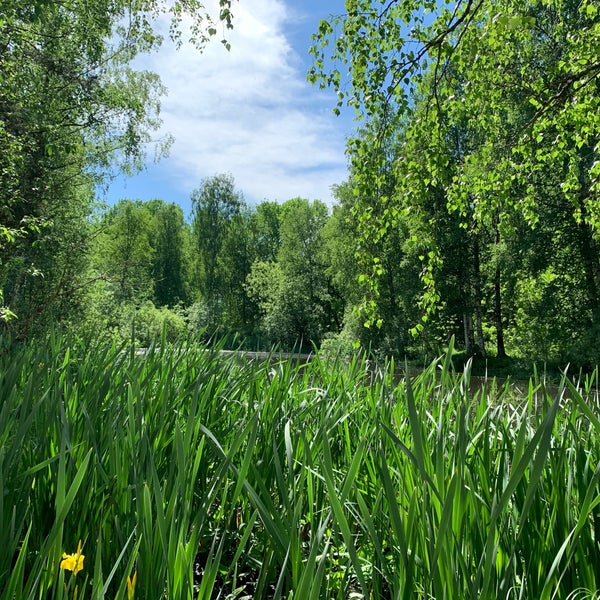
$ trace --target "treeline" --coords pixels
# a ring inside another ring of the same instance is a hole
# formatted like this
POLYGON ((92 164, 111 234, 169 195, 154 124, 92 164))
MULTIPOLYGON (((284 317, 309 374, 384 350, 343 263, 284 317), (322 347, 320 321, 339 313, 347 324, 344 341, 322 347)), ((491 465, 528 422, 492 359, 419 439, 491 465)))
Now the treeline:
POLYGON ((160 334, 164 323, 168 336, 182 335, 188 331, 200 332, 209 337, 229 337, 233 343, 264 349, 277 345, 286 349, 310 349, 341 328, 344 304, 342 290, 335 280, 336 262, 332 257, 339 242, 326 204, 295 197, 282 204, 265 201, 253 207, 247 205, 230 175, 219 175, 206 179, 192 194, 192 216, 187 223, 180 206, 160 200, 149 201, 122 200, 101 215, 91 229, 93 238, 89 279, 96 282, 88 306, 89 317, 99 329, 116 331, 128 336, 134 323, 140 342, 147 343, 160 334))
POLYGON ((536 228, 515 218, 510 229, 492 220, 487 227, 447 211, 445 195, 432 193, 415 214, 414 210, 396 214, 394 227, 382 228, 366 241, 363 220, 376 217, 356 210, 361 203, 352 180, 334 187, 335 205, 330 209, 321 201, 295 198, 281 204, 265 200, 254 207, 247 204, 229 174, 207 178, 192 194, 192 214, 187 221, 180 206, 163 200, 123 200, 95 216, 76 220, 54 240, 58 253, 35 255, 38 246, 45 249, 53 238, 47 234, 29 248, 32 263, 14 257, 3 287, 16 315, 1 324, 16 340, 42 334, 58 324, 68 328, 128 338, 134 328, 138 343, 147 345, 161 336, 164 328, 169 340, 193 332, 209 338, 228 338, 231 344, 253 349, 283 348, 309 350, 315 346, 349 354, 359 345, 383 355, 420 357, 437 353, 453 335, 467 356, 508 357, 591 366, 599 359, 598 324, 594 267, 599 257, 585 226, 574 218, 558 192, 545 194, 536 228), (435 280, 436 309, 426 312, 423 263, 433 244, 438 257, 431 275, 435 280), (425 233, 421 228, 424 221, 431 225, 425 233))
MULTIPOLYGON (((434 228, 425 235, 418 230, 424 214, 417 219, 411 210, 397 216, 395 227, 383 230, 366 245, 360 234, 365 214, 356 212, 358 201, 351 180, 334 188, 336 203, 330 211, 323 202, 296 198, 280 204, 266 200, 253 207, 246 204, 231 175, 219 175, 206 179, 192 194, 192 216, 187 222, 180 206, 163 201, 122 200, 88 223, 89 262, 80 280, 87 282, 74 303, 59 319, 75 327, 128 338, 134 329, 139 344, 150 344, 165 332, 169 340, 193 332, 209 338, 228 338, 230 345, 256 349, 310 350, 315 346, 349 355, 360 345, 382 355, 423 357, 437 353, 453 336, 468 356, 520 358, 592 366, 598 357, 597 325, 585 262, 588 238, 556 196, 534 230, 526 222, 516 223, 510 233, 493 222, 487 227, 465 226, 464 218, 447 213, 445 196, 433 194, 421 208, 434 228), (440 256, 435 271, 437 310, 424 314, 423 260, 431 245, 432 232, 440 256)), ((19 318, 10 324, 18 330, 19 318)))
POLYGON ((348 142, 363 264, 360 272, 369 275, 372 319, 375 323, 384 297, 408 299, 405 290, 388 284, 419 256, 422 290, 414 332, 431 343, 461 329, 467 354, 509 355, 564 364, 595 365, 600 359, 600 263, 598 245, 600 226, 600 64, 599 60, 600 12, 597 2, 496 0, 458 3, 453 8, 423 0, 374 4, 369 0, 348 1, 346 13, 321 22, 312 50, 315 59, 309 78, 336 91, 340 104, 353 108, 366 127, 348 142), (399 251, 388 256, 384 246, 396 238, 399 251))
MULTIPOLYGON (((153 32, 152 21, 170 11, 177 42, 180 12, 189 7, 201 33, 206 12, 196 3, 124 2, 24 3, 5 1, 0 32, 0 329, 13 341, 43 335, 56 326, 129 337, 134 326, 140 344, 158 337, 164 324, 170 338, 190 331, 244 341, 252 347, 310 348, 316 346, 353 352, 357 343, 383 355, 437 355, 453 336, 468 356, 505 357, 587 366, 600 363, 600 159, 600 63, 598 59, 600 11, 594 2, 460 2, 453 13, 442 7, 425 20, 431 5, 424 0, 391 4, 373 11, 370 0, 354 0, 346 13, 321 24, 314 39, 312 81, 335 88, 340 102, 354 107, 365 125, 348 143, 349 179, 335 188, 336 205, 330 210, 321 202, 301 199, 247 206, 230 176, 209 177, 192 195, 193 212, 190 221, 167 199, 144 203, 125 200, 101 214, 95 213, 96 189, 114 171, 134 171, 143 163, 145 146, 158 126, 162 87, 156 75, 130 68, 137 54, 158 49, 161 38, 153 32)), ((229 2, 222 1, 220 18, 230 26, 229 2)), ((200 43, 217 30, 209 26, 200 43)))

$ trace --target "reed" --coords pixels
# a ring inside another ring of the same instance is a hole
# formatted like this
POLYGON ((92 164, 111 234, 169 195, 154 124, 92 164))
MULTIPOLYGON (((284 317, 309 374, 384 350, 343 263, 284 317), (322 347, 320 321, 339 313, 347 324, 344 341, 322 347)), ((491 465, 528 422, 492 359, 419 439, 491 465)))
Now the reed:
POLYGON ((126 345, 96 343, 55 336, 42 345, 25 345, 0 358, 0 597, 10 599, 100 598, 187 599, 236 598, 551 599, 594 598, 600 586, 600 414, 593 394, 596 376, 577 383, 566 376, 552 394, 536 379, 523 394, 490 380, 475 390, 468 373, 454 373, 449 353, 415 377, 397 380, 393 363, 375 373, 359 358, 349 364, 315 359, 309 363, 240 360, 186 341, 171 347, 161 343, 141 354, 126 345), (61 568, 62 553, 75 554, 80 541, 84 568, 77 572, 61 568))

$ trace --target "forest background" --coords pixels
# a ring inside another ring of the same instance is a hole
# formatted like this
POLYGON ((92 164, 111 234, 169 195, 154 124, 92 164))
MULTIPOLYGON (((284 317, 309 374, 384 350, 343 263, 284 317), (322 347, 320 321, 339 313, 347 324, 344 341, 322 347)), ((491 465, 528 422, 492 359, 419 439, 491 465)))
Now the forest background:
MULTIPOLYGON (((339 109, 354 107, 362 127, 348 143, 349 178, 334 187, 335 206, 303 198, 247 205, 231 174, 217 174, 202 181, 192 195, 192 218, 187 222, 180 207, 163 198, 148 202, 124 200, 105 211, 97 211, 95 189, 113 171, 134 172, 143 165, 145 145, 159 122, 161 83, 154 74, 131 69, 137 54, 155 50, 162 42, 151 26, 157 14, 172 11, 174 39, 183 42, 178 25, 184 11, 197 15, 193 42, 201 46, 218 30, 194 0, 166 5, 151 0, 133 14, 124 2, 23 3, 4 0, 0 28, 0 325, 7 341, 42 336, 57 325, 76 331, 135 338, 146 346, 164 330, 169 341, 192 332, 253 349, 324 349, 351 354, 360 345, 382 355, 421 357, 436 354, 454 336, 466 356, 511 358, 590 367, 598 363, 600 352, 600 261, 598 249, 600 14, 593 1, 490 2, 470 0, 456 3, 348 1, 344 14, 314 26, 312 82, 338 91, 339 109)), ((218 19, 231 26, 231 3, 221 1, 218 19)))
POLYGON ((231 174, 216 173, 197 183, 189 220, 169 198, 143 202, 128 198, 99 211, 96 190, 114 174, 138 171, 158 123, 162 85, 155 74, 133 69, 135 57, 159 48, 156 19, 169 19, 174 43, 187 43, 186 22, 197 47, 226 35, 240 3, 220 0, 212 20, 199 0, 0 0, 0 597, 17 600, 83 598, 288 598, 504 598, 597 598, 600 585, 600 425, 598 397, 600 260, 599 256, 600 10, 595 0, 346 0, 344 13, 315 25, 309 81, 337 93, 337 110, 355 110, 360 128, 348 142, 349 178, 335 187, 335 206, 304 198, 247 205, 231 174), (514 370, 516 360, 574 364, 554 383, 541 368, 524 382, 471 377, 473 362, 457 365, 454 351, 514 370), (309 361, 232 358, 223 347, 267 348, 322 350, 309 361), (442 355, 422 370, 399 372, 394 361, 374 363, 361 347, 383 357, 442 355))

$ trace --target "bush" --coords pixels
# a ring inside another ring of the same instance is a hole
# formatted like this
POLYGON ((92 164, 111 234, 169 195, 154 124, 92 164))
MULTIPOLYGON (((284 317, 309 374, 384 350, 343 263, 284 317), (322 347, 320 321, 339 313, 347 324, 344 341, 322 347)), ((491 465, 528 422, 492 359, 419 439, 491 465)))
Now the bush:
POLYGON ((166 307, 156 307, 150 300, 138 307, 127 306, 121 316, 118 328, 119 337, 126 339, 132 336, 132 332, 137 345, 147 347, 158 342, 162 337, 164 330, 165 342, 172 343, 187 333, 187 323, 185 317, 179 310, 166 307))

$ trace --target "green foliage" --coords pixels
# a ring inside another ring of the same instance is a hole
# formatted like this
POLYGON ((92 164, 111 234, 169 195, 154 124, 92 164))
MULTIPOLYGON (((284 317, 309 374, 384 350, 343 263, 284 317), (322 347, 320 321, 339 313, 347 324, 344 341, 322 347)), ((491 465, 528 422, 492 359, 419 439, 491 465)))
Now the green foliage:
MULTIPOLYGON (((369 330, 364 327, 364 321, 363 317, 356 308, 349 306, 346 311, 343 321, 343 327, 339 333, 331 332, 325 335, 319 349, 320 356, 327 360, 344 361, 349 361, 366 350, 373 339, 369 335, 369 330)), ((377 347, 376 352, 381 348, 377 347)))
POLYGON ((310 348, 312 343, 319 344, 324 332, 334 326, 335 315, 326 270, 328 259, 325 254, 323 231, 328 218, 327 207, 320 201, 311 202, 301 198, 295 198, 284 203, 280 208, 278 233, 280 241, 275 261, 255 261, 247 278, 246 291, 259 307, 262 327, 272 343, 279 343, 289 349, 302 345, 310 348))
POLYGON ((119 329, 119 338, 125 340, 133 334, 138 345, 147 348, 162 341, 173 343, 186 336, 188 330, 187 321, 181 310, 164 306, 160 308, 148 301, 138 306, 124 306, 121 310, 119 329))
POLYGON ((280 223, 281 225, 281 205, 275 202, 263 201, 257 205, 250 217, 249 227, 254 240, 255 251, 257 260, 272 262, 276 260, 281 244, 280 223))
POLYGON ((289 343, 293 346, 298 340, 294 325, 295 313, 291 310, 287 310, 291 303, 290 295, 297 291, 291 285, 286 287, 286 280, 280 264, 276 262, 255 261, 246 280, 246 290, 249 295, 257 304, 261 313, 261 326, 271 343, 283 342, 286 347, 289 343))
POLYGON ((96 243, 95 268, 109 284, 111 294, 116 303, 141 302, 154 296, 153 264, 156 257, 152 242, 157 232, 156 223, 147 205, 140 201, 122 200, 109 210, 100 222, 96 243))
POLYGON ((504 353, 503 329, 514 322, 506 307, 514 298, 504 295, 515 288, 518 270, 488 269, 484 263, 503 244, 512 251, 511 258, 528 273, 515 233, 524 231, 521 224, 543 231, 553 228, 563 247, 571 249, 571 262, 581 265, 580 276, 564 278, 585 290, 588 327, 598 324, 598 252, 597 151, 600 135, 598 103, 600 15, 591 2, 518 2, 511 0, 458 3, 455 8, 425 0, 405 0, 389 3, 349 0, 344 14, 322 23, 314 37, 312 81, 335 88, 339 98, 338 110, 346 103, 368 121, 366 129, 348 142, 360 245, 367 249, 360 269, 370 289, 365 302, 372 309, 371 322, 386 321, 378 312, 383 252, 378 242, 401 223, 407 225, 410 242, 420 247, 422 292, 419 302, 422 313, 412 331, 430 337, 435 319, 464 324, 466 348, 480 346, 486 319, 493 319, 499 355, 504 353), (563 222, 580 226, 564 228, 563 222))
POLYGON ((136 598, 227 597, 364 598, 572 598, 583 590, 593 593, 600 585, 596 534, 600 489, 600 417, 594 397, 598 373, 577 384, 565 377, 555 390, 534 379, 524 393, 491 380, 478 381, 452 371, 452 351, 412 378, 389 367, 371 371, 363 360, 330 364, 317 358, 308 364, 248 361, 193 344, 159 345, 138 354, 130 344, 106 344, 53 336, 42 343, 23 344, 0 354, 0 435, 3 450, 0 454, 0 596, 15 599, 72 597, 76 585, 79 597, 127 598, 127 579, 137 573, 136 598), (59 568, 62 552, 72 553, 81 539, 85 569, 74 575, 59 568))
POLYGON ((251 270, 252 264, 260 250, 257 248, 250 221, 253 212, 245 208, 232 219, 227 231, 218 260, 218 269, 222 277, 222 327, 229 332, 237 332, 244 335, 255 326, 257 319, 257 309, 255 303, 249 298, 245 288, 246 279, 251 270))
POLYGON ((221 268, 224 246, 234 222, 240 217, 244 203, 241 194, 235 190, 233 176, 222 174, 203 180, 201 186, 193 192, 191 198, 193 206, 193 221, 192 226, 197 255, 197 269, 198 286, 201 296, 209 311, 209 328, 215 330, 219 328, 224 311, 223 303, 226 289, 244 280, 246 273, 238 273, 235 268, 228 273, 221 268))
POLYGON ((591 331, 587 329, 590 319, 586 306, 587 302, 583 291, 578 287, 579 281, 571 279, 568 273, 559 275, 549 268, 534 278, 520 279, 515 286, 515 304, 518 308, 514 316, 514 323, 509 332, 508 345, 515 349, 514 355, 528 357, 535 361, 544 361, 559 365, 564 361, 589 368, 598 364, 598 345, 594 327, 591 331), (579 297, 575 294, 579 288, 579 297))
POLYGON ((186 332, 187 324, 182 312, 182 302, 188 297, 190 286, 189 230, 180 207, 157 200, 147 202, 122 200, 99 217, 93 229, 90 276, 94 283, 87 291, 83 321, 86 327, 116 335, 126 340, 135 326, 140 344, 146 346, 160 338, 164 324, 169 342, 186 332))
POLYGON ((154 282, 154 301, 156 305, 173 307, 181 302, 185 302, 189 294, 189 281, 190 259, 186 242, 188 232, 181 207, 173 203, 169 204, 157 200, 152 202, 151 209, 155 219, 153 236, 150 241, 154 251, 154 258, 152 268, 152 275, 154 282))
MULTIPOLYGON (((199 48, 216 33, 215 24, 199 0, 144 0, 133 3, 122 0, 75 0, 66 4, 39 0, 27 3, 4 0, 0 26, 0 287, 3 291, 2 315, 19 314, 9 325, 20 337, 28 337, 60 319, 74 319, 81 310, 81 291, 86 286, 89 220, 95 188, 117 171, 131 172, 141 167, 153 131, 159 127, 159 97, 165 91, 156 75, 130 67, 137 55, 158 49, 163 39, 152 28, 156 20, 166 15, 171 21, 171 38, 180 42, 183 16, 189 15, 193 40, 199 48)), ((232 26, 231 0, 219 0, 219 19, 228 27, 232 26)), ((166 148, 168 141, 157 148, 159 156, 166 148)))

